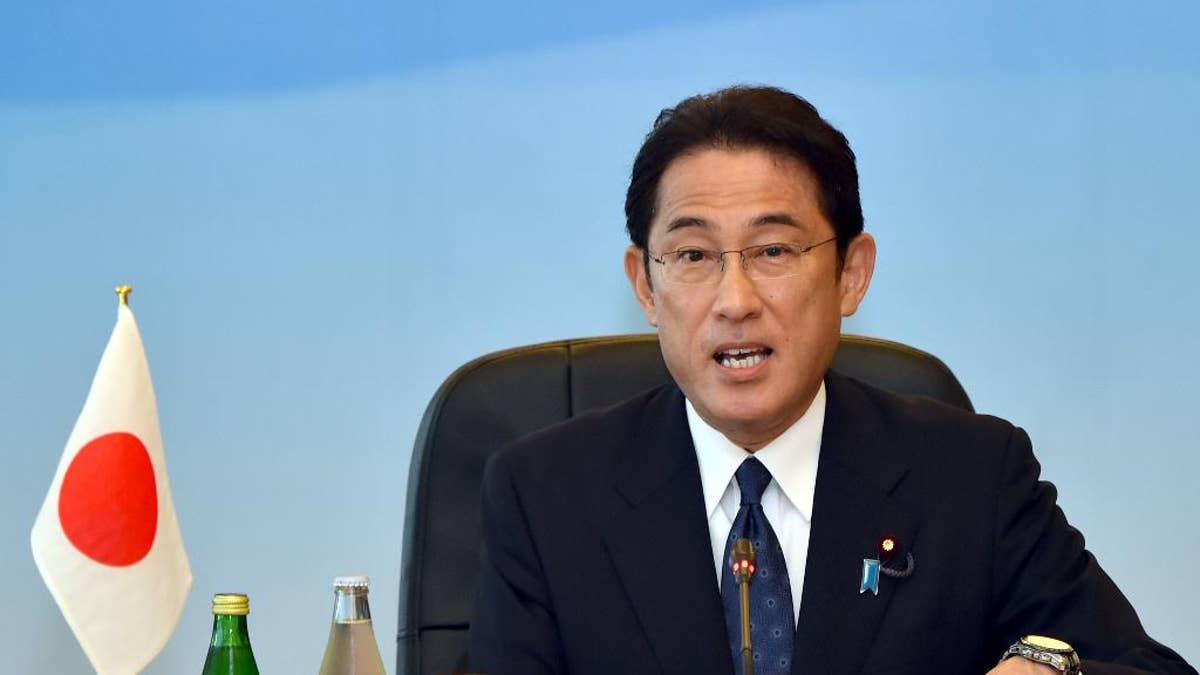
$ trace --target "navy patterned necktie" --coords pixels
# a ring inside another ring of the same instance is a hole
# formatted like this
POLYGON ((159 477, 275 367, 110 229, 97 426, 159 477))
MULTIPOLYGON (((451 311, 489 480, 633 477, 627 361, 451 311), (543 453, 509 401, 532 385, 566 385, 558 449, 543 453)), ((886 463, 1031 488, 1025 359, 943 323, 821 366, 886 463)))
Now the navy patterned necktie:
POLYGON ((758 459, 751 457, 745 460, 735 474, 741 493, 741 503, 726 543, 721 586, 726 621, 736 675, 742 675, 740 598, 738 585, 732 573, 730 555, 733 543, 738 537, 752 541, 756 554, 756 570, 750 582, 751 641, 755 675, 774 675, 790 673, 795 626, 790 585, 781 544, 762 510, 761 497, 772 476, 758 459))

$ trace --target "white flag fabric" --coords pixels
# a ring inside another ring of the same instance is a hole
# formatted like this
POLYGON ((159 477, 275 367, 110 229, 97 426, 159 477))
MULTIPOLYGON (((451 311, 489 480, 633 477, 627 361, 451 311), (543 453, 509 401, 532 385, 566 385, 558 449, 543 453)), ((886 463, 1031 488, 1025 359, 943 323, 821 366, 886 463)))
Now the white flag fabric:
POLYGON ((33 555, 41 575, 90 662, 100 675, 133 675, 146 667, 164 647, 177 623, 193 580, 172 500, 158 422, 156 402, 143 346, 132 311, 123 302, 119 307, 117 321, 101 360, 82 410, 68 441, 31 535, 33 555))

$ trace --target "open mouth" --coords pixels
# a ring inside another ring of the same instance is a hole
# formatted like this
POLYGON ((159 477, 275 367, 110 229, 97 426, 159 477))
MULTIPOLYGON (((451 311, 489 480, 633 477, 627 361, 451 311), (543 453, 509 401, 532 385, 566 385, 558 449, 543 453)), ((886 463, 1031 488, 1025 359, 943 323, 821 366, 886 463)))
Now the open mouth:
POLYGON ((734 348, 716 352, 712 358, 725 368, 738 369, 754 367, 770 356, 774 351, 768 347, 749 347, 747 348, 734 348))

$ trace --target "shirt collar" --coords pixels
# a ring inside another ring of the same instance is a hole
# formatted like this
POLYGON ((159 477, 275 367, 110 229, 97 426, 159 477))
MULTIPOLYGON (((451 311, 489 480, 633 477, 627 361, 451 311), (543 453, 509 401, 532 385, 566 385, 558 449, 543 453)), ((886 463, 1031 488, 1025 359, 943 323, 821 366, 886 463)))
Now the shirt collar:
POLYGON ((711 518, 741 463, 750 456, 756 456, 770 472, 786 498, 799 510, 806 520, 811 521, 817 467, 825 416, 826 390, 824 381, 806 412, 778 437, 754 453, 750 453, 728 439, 719 431, 708 425, 698 414, 690 401, 685 400, 686 414, 699 465, 707 517, 711 518))

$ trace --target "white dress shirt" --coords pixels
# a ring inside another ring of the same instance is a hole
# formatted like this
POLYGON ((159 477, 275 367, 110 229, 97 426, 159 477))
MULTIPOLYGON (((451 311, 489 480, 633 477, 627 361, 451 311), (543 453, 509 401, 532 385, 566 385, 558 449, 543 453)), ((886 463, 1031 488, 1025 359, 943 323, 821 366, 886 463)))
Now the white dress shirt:
POLYGON ((714 563, 719 584, 723 572, 725 549, 730 530, 740 506, 740 490, 734 475, 745 458, 756 456, 774 477, 764 491, 761 502, 766 516, 781 543, 791 587, 794 620, 798 621, 808 549, 817 468, 825 415, 826 393, 823 382, 808 410, 790 427, 777 438, 753 454, 745 450, 708 425, 696 412, 690 401, 685 404, 688 423, 698 460, 713 551, 714 563))

